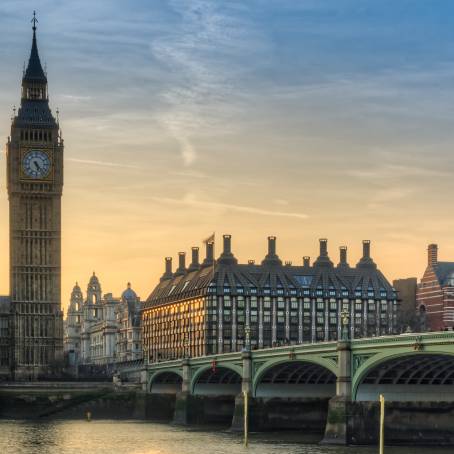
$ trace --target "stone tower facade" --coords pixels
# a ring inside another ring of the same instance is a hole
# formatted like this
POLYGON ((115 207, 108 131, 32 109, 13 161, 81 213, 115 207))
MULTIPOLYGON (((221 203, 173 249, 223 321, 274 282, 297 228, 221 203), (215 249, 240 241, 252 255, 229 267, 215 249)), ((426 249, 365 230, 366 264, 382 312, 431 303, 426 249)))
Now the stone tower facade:
POLYGON ((27 68, 23 73, 21 104, 12 122, 10 137, 7 144, 7 182, 9 201, 10 245, 10 291, 12 318, 12 350, 11 367, 14 379, 35 379, 42 376, 48 377, 57 374, 61 364, 63 349, 63 332, 61 302, 61 201, 63 182, 63 145, 58 124, 49 107, 47 77, 42 67, 38 53, 36 34, 36 22, 34 18, 32 48, 27 68))

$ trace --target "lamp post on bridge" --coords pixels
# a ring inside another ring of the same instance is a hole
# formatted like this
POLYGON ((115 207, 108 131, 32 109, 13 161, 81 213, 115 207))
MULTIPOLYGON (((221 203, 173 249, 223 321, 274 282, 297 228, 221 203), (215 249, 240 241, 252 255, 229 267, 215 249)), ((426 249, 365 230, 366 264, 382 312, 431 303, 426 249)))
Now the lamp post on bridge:
POLYGON ((349 333, 348 329, 349 321, 349 312, 345 307, 340 314, 341 318, 341 323, 342 327, 341 338, 342 341, 348 341, 349 339, 349 333))
POLYGON ((190 356, 189 347, 190 341, 189 343, 189 338, 187 335, 184 339, 184 350, 185 350, 184 354, 185 358, 189 358, 190 356))
POLYGON ((244 329, 245 337, 245 342, 244 351, 249 351, 251 350, 250 339, 250 335, 251 329, 249 325, 246 325, 244 329))

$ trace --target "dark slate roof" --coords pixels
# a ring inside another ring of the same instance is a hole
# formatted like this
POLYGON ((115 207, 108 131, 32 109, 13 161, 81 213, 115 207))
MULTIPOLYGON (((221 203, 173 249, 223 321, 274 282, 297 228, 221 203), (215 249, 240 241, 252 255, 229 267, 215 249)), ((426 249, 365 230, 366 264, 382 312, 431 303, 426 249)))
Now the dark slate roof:
POLYGON ((198 270, 176 275, 169 279, 162 279, 152 292, 146 302, 145 307, 183 300, 206 294, 210 287, 218 294, 251 294, 251 289, 261 295, 265 294, 274 295, 282 294, 291 295, 302 295, 303 290, 309 290, 313 295, 317 291, 322 290, 324 296, 328 296, 328 292, 334 290, 338 296, 343 292, 347 291, 350 298, 358 297, 357 293, 361 293, 361 298, 367 298, 372 291, 374 298, 381 298, 384 291, 387 299, 395 299, 395 293, 392 286, 378 269, 370 257, 362 258, 355 269, 345 264, 335 267, 327 255, 320 256, 313 266, 293 266, 289 264, 283 265, 277 255, 267 256, 261 265, 251 264, 238 264, 230 252, 225 256, 221 255, 214 266, 205 266, 198 270))
POLYGON ((47 83, 47 79, 41 64, 39 56, 38 51, 36 36, 36 31, 34 28, 33 33, 32 47, 30 55, 28 65, 23 77, 23 81, 43 83, 47 83))
POLYGON ((23 99, 17 115, 14 121, 14 126, 21 127, 31 127, 48 128, 52 129, 57 127, 56 121, 52 114, 47 100, 27 100, 23 99))
POLYGON ((448 285, 448 279, 452 277, 453 279, 454 277, 454 262, 436 262, 438 263, 434 266, 434 270, 437 277, 439 281, 440 285, 445 286, 443 285, 448 285))

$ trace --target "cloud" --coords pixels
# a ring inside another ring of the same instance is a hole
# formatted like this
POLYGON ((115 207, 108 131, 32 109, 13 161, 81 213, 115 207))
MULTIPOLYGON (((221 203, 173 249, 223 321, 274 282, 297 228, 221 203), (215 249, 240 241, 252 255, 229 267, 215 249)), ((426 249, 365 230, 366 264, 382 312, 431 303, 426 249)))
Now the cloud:
POLYGON ((307 219, 308 215, 300 213, 267 210, 259 208, 225 203, 220 202, 204 201, 197 200, 194 195, 188 194, 182 199, 178 199, 162 197, 152 197, 153 200, 159 203, 184 205, 190 207, 210 208, 215 209, 221 209, 238 212, 267 216, 281 217, 303 219, 307 219))
POLYGON ((197 139, 202 136, 217 136, 233 131, 235 114, 240 112, 241 95, 242 91, 238 85, 238 76, 244 71, 246 66, 239 63, 246 53, 260 51, 260 41, 254 38, 254 24, 250 23, 233 8, 226 8, 219 4, 204 0, 170 1, 170 5, 180 18, 180 22, 151 43, 151 52, 160 64, 168 68, 168 82, 162 91, 161 96, 166 106, 157 113, 157 119, 177 142, 183 165, 189 167, 198 159, 201 152, 197 145, 197 139))
POLYGON ((346 173, 359 179, 374 180, 381 180, 414 176, 417 177, 451 177, 452 173, 445 171, 434 169, 430 169, 426 167, 421 167, 393 164, 389 164, 376 167, 376 168, 359 169, 347 170, 346 173))
POLYGON ((62 94, 58 96, 63 99, 65 101, 69 101, 77 103, 87 101, 91 101, 93 97, 89 96, 76 95, 66 94, 62 94))
POLYGON ((93 165, 108 167, 122 168, 141 169, 141 167, 139 166, 134 165, 117 163, 113 162, 95 160, 91 160, 72 158, 66 158, 66 161, 68 161, 82 164, 93 165))
POLYGON ((286 206, 290 203, 286 200, 282 199, 277 199, 277 198, 272 200, 274 204, 284 206, 286 206))

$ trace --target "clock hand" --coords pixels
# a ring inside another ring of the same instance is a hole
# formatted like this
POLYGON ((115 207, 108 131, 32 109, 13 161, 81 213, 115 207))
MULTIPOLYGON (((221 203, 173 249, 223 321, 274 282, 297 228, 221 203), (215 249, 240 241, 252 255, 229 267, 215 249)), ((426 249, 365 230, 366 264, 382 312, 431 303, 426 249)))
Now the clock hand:
POLYGON ((41 168, 37 162, 38 161, 34 161, 34 164, 38 171, 42 170, 41 169, 41 168))

